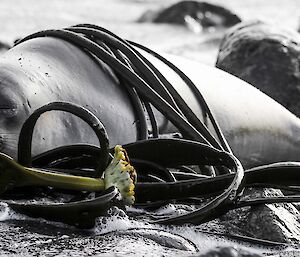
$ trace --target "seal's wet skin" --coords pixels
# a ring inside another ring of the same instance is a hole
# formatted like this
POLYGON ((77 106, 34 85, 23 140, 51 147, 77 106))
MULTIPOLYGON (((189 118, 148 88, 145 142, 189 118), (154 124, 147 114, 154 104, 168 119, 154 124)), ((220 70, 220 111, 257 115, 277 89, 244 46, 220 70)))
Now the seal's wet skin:
MULTIPOLYGON (((6 109, 2 109, 1 122, 1 134, 4 139, 6 134, 18 134, 23 123, 28 115, 41 106, 53 101, 68 101, 84 106, 96 115, 104 125, 108 133, 112 146, 136 141, 139 136, 139 126, 143 122, 137 113, 125 87, 128 82, 119 80, 114 73, 116 67, 109 67, 101 61, 93 59, 81 49, 68 41, 52 37, 39 37, 22 42, 3 55, 0 62, 1 92, 1 102, 5 103, 6 109)), ((300 125, 299 120, 274 101, 244 82, 216 69, 204 66, 189 60, 173 56, 166 57, 181 69, 192 81, 203 95, 208 105, 212 110, 230 146, 245 167, 287 160, 294 161, 298 160, 299 149, 298 136, 300 125)), ((95 143, 95 138, 87 127, 81 124, 73 117, 69 117, 64 114, 47 115, 41 117, 41 121, 37 125, 34 138, 34 154, 61 145, 80 142, 85 143, 95 143), (56 131, 47 125, 56 123, 56 131)), ((160 72, 176 90, 194 113, 198 119, 203 120, 202 109, 195 93, 178 75, 165 64, 143 51, 139 50, 160 72)), ((16 136, 9 142, 4 142, 3 152, 16 157, 16 149, 9 149, 10 144, 16 145, 16 136)), ((175 132, 178 130, 169 126, 160 130, 160 134, 175 132)), ((159 123, 163 118, 159 113, 154 112, 159 123)))
MULTIPOLYGON (((240 198, 246 187, 276 187, 296 191, 298 186, 300 163, 269 163, 299 160, 300 120, 279 104, 250 85, 216 68, 210 68, 179 57, 161 55, 135 43, 126 41, 97 25, 81 24, 67 29, 41 31, 20 40, 17 45, 3 55, 0 60, 0 95, 2 104, 0 122, 1 140, 0 170, 2 198, 12 209, 30 216, 63 222, 81 228, 92 228, 98 216, 108 215, 110 207, 115 206, 125 210, 124 204, 131 206, 134 201, 139 210, 129 210, 127 214, 136 219, 145 219, 151 224, 199 224, 215 219, 230 210, 260 203, 300 201, 298 196, 291 196, 252 200, 240 198), (171 202, 195 206, 177 215, 166 213, 156 213, 152 210, 171 202), (49 200, 43 203, 29 202, 23 200, 42 194, 49 200), (50 202, 58 193, 64 195, 66 201, 50 202), (5 135, 9 133, 19 136, 8 142, 5 135), (138 174, 137 182, 135 170, 138 174)), ((275 246, 277 242, 257 240, 256 243, 275 246)), ((242 239, 248 241, 256 239, 242 239)))

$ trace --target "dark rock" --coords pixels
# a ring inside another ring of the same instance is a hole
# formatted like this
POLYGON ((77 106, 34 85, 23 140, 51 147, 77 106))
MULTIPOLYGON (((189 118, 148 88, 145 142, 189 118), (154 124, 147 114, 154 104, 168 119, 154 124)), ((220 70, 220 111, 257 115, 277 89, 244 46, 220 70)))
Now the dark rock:
POLYGON ((137 21, 144 22, 165 23, 174 24, 178 24, 195 26, 196 24, 203 29, 211 28, 212 27, 216 28, 223 27, 230 27, 240 22, 241 20, 240 18, 229 10, 223 7, 216 5, 204 2, 194 1, 181 1, 166 8, 162 10, 156 11, 149 11, 142 15, 142 17, 137 21))
MULTIPOLYGON (((291 244, 295 243, 298 244, 300 240, 300 224, 298 218, 300 214, 293 204, 289 203, 282 203, 278 204, 261 204, 250 207, 234 210, 222 216, 221 221, 225 230, 229 234, 238 235, 250 237, 250 239, 254 244, 256 239, 260 239, 274 242, 291 244)), ((282 197, 283 193, 277 189, 247 189, 244 194, 243 199, 250 199, 270 197, 282 197)), ((255 242, 259 243, 258 240, 255 242)))
POLYGON ((236 248, 234 247, 217 247, 217 248, 208 252, 204 254, 198 255, 200 257, 260 257, 263 255, 257 255, 259 254, 249 252, 245 250, 236 248))
POLYGON ((6 51, 12 47, 8 44, 0 41, 0 54, 5 52, 6 51))
MULTIPOLYGON (((298 210, 290 203, 284 203, 280 204, 276 204, 260 205, 252 207, 249 213, 248 217, 248 221, 245 225, 244 229, 249 232, 256 237, 267 240, 286 243, 298 243, 300 239, 300 226, 298 218, 299 214, 298 210)), ((281 191, 276 189, 264 189, 259 191, 255 191, 258 197, 282 197, 283 195, 281 191)))
POLYGON ((295 31, 291 31, 257 21, 239 24, 230 29, 226 34, 221 43, 216 65, 217 67, 226 71, 248 82, 273 98, 298 116, 300 116, 300 100, 299 102, 300 93, 300 34, 295 31))

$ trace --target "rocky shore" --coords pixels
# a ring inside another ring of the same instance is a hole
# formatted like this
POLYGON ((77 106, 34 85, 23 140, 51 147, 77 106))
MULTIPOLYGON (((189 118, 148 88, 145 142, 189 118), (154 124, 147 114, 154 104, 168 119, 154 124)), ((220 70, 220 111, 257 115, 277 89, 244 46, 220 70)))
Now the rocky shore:
MULTIPOLYGON (((106 219, 100 219, 94 230, 79 230, 72 227, 57 223, 53 223, 40 219, 33 219, 15 213, 5 207, 0 209, 1 218, 0 231, 0 256, 38 256, 171 256, 234 257, 283 256, 296 256, 300 255, 298 248, 300 240, 300 205, 290 203, 260 205, 234 210, 211 222, 198 226, 191 226, 186 228, 163 226, 152 226, 146 221, 137 221, 123 213, 115 213, 106 219)), ((186 26, 187 31, 182 33, 195 33, 204 37, 209 33, 216 33, 215 41, 204 41, 204 50, 213 46, 214 52, 219 44, 216 66, 248 82, 273 98, 299 117, 300 113, 300 103, 299 99, 300 85, 300 38, 299 33, 288 28, 282 28, 259 21, 249 21, 243 22, 239 15, 230 10, 223 7, 204 2, 195 5, 195 1, 185 1, 178 4, 170 5, 166 8, 161 8, 156 12, 150 11, 143 12, 134 22, 135 26, 157 26, 146 24, 163 22, 169 24, 174 23, 186 26)), ((274 189, 248 189, 244 197, 258 197, 285 196, 291 192, 274 189)), ((11 46, 4 42, 0 44, 0 55, 7 51, 11 46)), ((194 51, 203 50, 200 46, 195 46, 194 51)))

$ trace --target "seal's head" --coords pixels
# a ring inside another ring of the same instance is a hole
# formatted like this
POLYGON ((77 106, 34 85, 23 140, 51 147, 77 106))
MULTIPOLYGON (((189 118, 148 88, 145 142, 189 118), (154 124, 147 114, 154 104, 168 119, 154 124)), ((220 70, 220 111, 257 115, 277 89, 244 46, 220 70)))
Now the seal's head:
POLYGON ((0 152, 3 152, 15 158, 16 156, 18 138, 21 127, 23 123, 28 116, 30 112, 30 104, 26 97, 23 87, 19 84, 18 80, 14 79, 15 74, 12 75, 9 71, 7 72, 1 69, 0 78, 0 152))

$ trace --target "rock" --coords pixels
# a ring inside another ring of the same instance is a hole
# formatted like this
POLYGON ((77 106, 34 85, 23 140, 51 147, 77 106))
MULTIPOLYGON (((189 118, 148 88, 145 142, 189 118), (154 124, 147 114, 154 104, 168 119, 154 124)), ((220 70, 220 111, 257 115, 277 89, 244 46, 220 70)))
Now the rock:
MULTIPOLYGON (((248 221, 245 225, 244 229, 249 232, 254 236, 258 238, 279 242, 288 243, 299 243, 300 239, 300 226, 298 218, 300 214, 298 210, 290 203, 283 203, 281 204, 274 204, 260 205, 252 207, 249 213, 248 217, 248 221)), ((260 191, 256 191, 259 197, 268 197, 272 196, 279 197, 283 196, 282 192, 277 189, 264 189, 260 191)))
POLYGON ((211 28, 215 28, 230 27, 240 22, 241 20, 237 15, 233 13, 229 10, 223 7, 205 2, 193 1, 181 1, 166 8, 162 10, 154 11, 149 11, 143 14, 138 21, 141 22, 167 23, 172 24, 177 24, 186 25, 194 30, 200 30, 211 28))
MULTIPOLYGON (((218 233, 233 234, 233 227, 240 225, 240 230, 246 232, 245 224, 238 221, 236 215, 228 214, 226 221, 221 221, 217 219, 198 226, 185 226, 181 228, 174 226, 173 227, 161 226, 157 228, 150 228, 148 223, 143 223, 142 221, 132 220, 119 214, 115 214, 110 218, 106 217, 98 220, 97 225, 95 229, 87 230, 81 230, 59 223, 55 223, 40 219, 31 219, 27 217, 11 213, 7 219, 0 222, 0 256, 31 256, 39 254, 41 256, 156 256, 175 256, 228 257, 255 257, 262 256, 257 254, 262 252, 267 255, 286 256, 300 256, 299 250, 295 248, 289 247, 289 249, 265 248, 257 244, 249 243, 245 244, 245 241, 237 239, 230 240, 230 237, 218 235, 218 233), (213 234, 207 234, 197 232, 199 228, 205 229, 213 234), (219 226, 221 222, 224 226, 219 226), (260 251, 257 251, 259 246, 260 251)), ((273 224, 262 224, 261 230, 273 224)), ((248 209, 245 213, 249 213, 248 209)))
POLYGON ((0 229, 0 241, 1 245, 0 254, 2 256, 12 255, 17 256, 64 256, 137 256, 185 256, 196 252, 195 246, 187 240, 182 237, 163 231, 148 230, 144 229, 144 231, 138 229, 134 230, 114 231, 102 234, 95 233, 93 230, 79 230, 60 224, 56 224, 41 220, 10 220, 12 221, 1 222, 0 229))
POLYGON ((192 252, 197 252, 198 250, 195 244, 190 241, 187 239, 181 236, 167 232, 161 229, 138 228, 137 228, 133 229, 131 229, 117 232, 120 235, 124 235, 135 236, 146 239, 151 240, 155 243, 164 247, 170 248, 171 249, 192 252))
POLYGON ((252 21, 254 22, 242 23, 230 29, 225 35, 221 43, 219 53, 217 58, 216 67, 226 71, 248 82, 276 100, 299 117, 300 115, 300 103, 299 99, 300 95, 300 34, 295 31, 291 31, 264 23, 259 21, 252 21))
MULTIPOLYGON (((245 208, 233 210, 221 217, 221 221, 223 226, 227 231, 228 234, 240 235, 249 237, 252 239, 261 239, 275 242, 292 244, 294 243, 298 244, 300 240, 300 224, 298 218, 300 214, 293 204, 289 203, 281 203, 279 204, 260 204, 245 208)), ((264 189, 246 189, 244 199, 251 199, 269 197, 282 197, 283 193, 277 189, 266 188, 264 189)))
POLYGON ((208 252, 204 254, 199 255, 195 255, 195 256, 204 257, 262 257, 262 255, 257 255, 259 254, 249 252, 245 250, 236 248, 234 247, 217 247, 217 248, 208 252))
POLYGON ((8 44, 0 41, 0 54, 5 52, 6 51, 12 47, 8 44))

